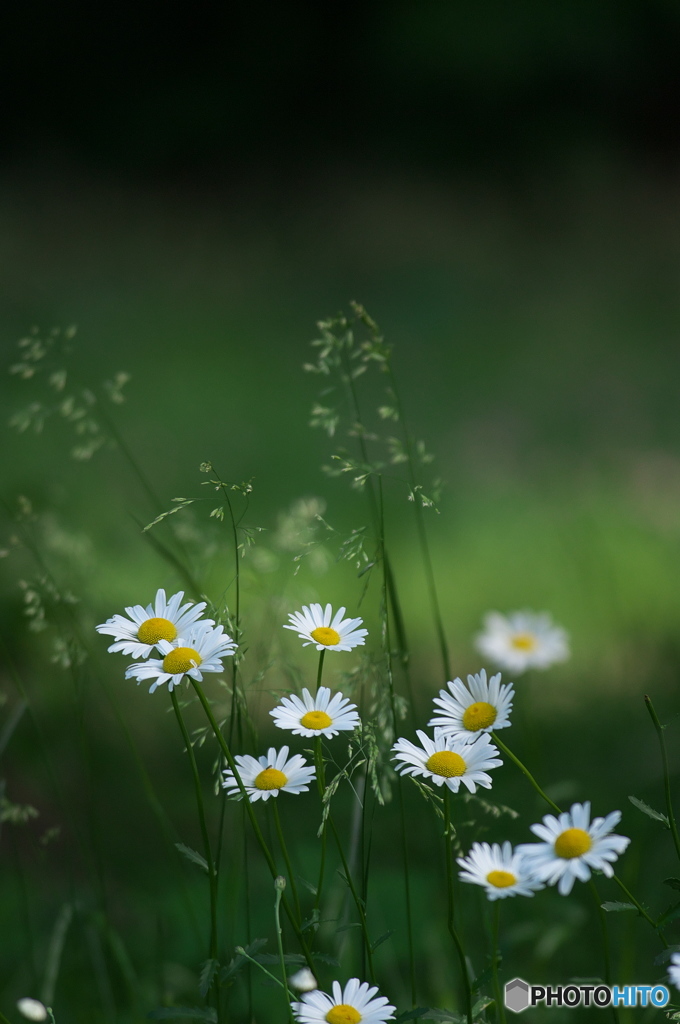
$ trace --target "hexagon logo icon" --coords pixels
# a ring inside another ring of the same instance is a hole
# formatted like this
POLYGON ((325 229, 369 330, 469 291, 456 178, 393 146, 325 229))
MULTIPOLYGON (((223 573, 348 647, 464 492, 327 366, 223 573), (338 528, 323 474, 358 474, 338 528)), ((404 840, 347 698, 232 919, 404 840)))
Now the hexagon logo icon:
POLYGON ((530 1002, 529 995, 529 985, 522 979, 516 978, 505 985, 505 1006, 517 1014, 528 1007, 530 1002))

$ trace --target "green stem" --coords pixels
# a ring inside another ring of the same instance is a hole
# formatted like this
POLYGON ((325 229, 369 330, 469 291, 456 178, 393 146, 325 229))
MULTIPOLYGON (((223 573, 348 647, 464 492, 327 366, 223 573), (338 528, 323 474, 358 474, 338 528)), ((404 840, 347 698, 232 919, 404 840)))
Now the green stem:
POLYGON ((663 731, 664 727, 661 724, 657 715, 650 697, 645 694, 644 700, 648 711, 652 720, 658 736, 662 759, 664 779, 664 787, 668 819, 677 855, 680 859, 680 839, 674 814, 671 796, 669 767, 663 731))
POLYGON ((493 740, 497 745, 513 762, 527 778, 537 793, 558 815, 561 811, 557 804, 553 802, 541 788, 533 776, 526 767, 503 742, 496 733, 492 733, 493 740))
POLYGON ((319 660, 316 683, 316 692, 318 693, 319 688, 321 684, 324 663, 325 649, 321 649, 319 657, 319 660))
POLYGON ((466 1012, 468 1024, 472 1024, 472 997, 465 953, 459 936, 455 928, 454 921, 453 859, 450 836, 451 825, 450 812, 450 793, 448 786, 444 785, 444 820, 445 824, 444 833, 446 875, 447 885, 447 919, 448 929, 453 941, 459 958, 462 977, 465 993, 466 1012))
POLYGON ((407 459, 408 474, 416 520, 416 524, 430 602, 436 630, 445 677, 449 681, 452 676, 448 647, 445 634, 428 540, 423 514, 423 508, 418 496, 412 444, 405 420, 394 373, 390 360, 388 358, 387 365, 390 383, 402 431, 407 459))
POLYGON ((492 976, 493 988, 496 1001, 496 1009, 498 1024, 505 1024, 506 1020, 505 1009, 498 974, 498 968, 500 959, 499 938, 500 900, 496 900, 493 911, 492 956, 492 976))
MULTIPOLYGON (((598 914, 602 937, 604 961, 604 979, 607 985, 611 986, 611 960, 609 939, 605 912, 602 908, 601 901, 595 882, 591 878, 588 884, 594 899, 598 914)), ((614 1020, 614 1024, 619 1024, 619 1018, 617 1006, 611 1005, 612 1013, 614 1020)))
POLYGON ((359 915, 361 928, 368 965, 368 972, 372 984, 376 984, 373 960, 373 953, 369 936, 365 911, 360 898, 356 890, 335 824, 329 812, 328 819, 338 850, 342 864, 345 877, 359 915))
MULTIPOLYGON (((226 486, 220 479, 220 486, 228 507, 232 530, 235 583, 235 635, 233 639, 240 644, 240 562, 239 558, 237 525, 235 519, 232 506, 226 486)), ((237 698, 237 679, 238 665, 235 657, 232 662, 232 699, 230 721, 230 743, 234 738, 234 723, 238 721, 239 733, 241 739, 241 729, 240 708, 237 698)))
POLYGON ((291 1024, 295 1024, 295 1020, 293 1016, 290 994, 288 987, 284 955, 282 941, 282 932, 280 920, 280 904, 282 896, 286 883, 286 879, 279 875, 274 882, 276 891, 275 912, 277 942, 282 978, 282 983, 285 994, 289 1019, 291 1024))
MULTIPOLYGON (((415 720, 413 693, 409 665, 409 653, 402 614, 394 577, 389 560, 384 553, 385 574, 396 627, 402 665, 406 680, 412 714, 415 720)), ((365 438, 365 430, 347 349, 342 348, 345 364, 345 375, 355 419, 361 428, 358 432, 358 442, 363 463, 369 466, 369 458, 365 438)), ((371 476, 367 478, 366 492, 368 497, 370 512, 376 535, 379 541, 381 531, 379 509, 371 476)), ((364 321, 370 330, 377 330, 376 326, 364 321)))
MULTIPOLYGON (((378 476, 379 496, 379 545, 383 570, 382 593, 384 646, 386 661, 386 667, 392 717, 393 735, 396 739, 397 721, 394 680, 393 676, 389 612, 387 596, 388 590, 388 571, 385 546, 385 527, 382 477, 378 476)), ((409 969, 412 1004, 416 1007, 416 979, 411 904, 411 897, 407 839, 406 822, 403 792, 403 781, 401 775, 398 779, 402 858, 404 873, 404 888, 409 958, 409 969)), ((413 711, 413 700, 410 705, 413 711)))
POLYGON ((666 941, 662 931, 658 928, 656 923, 639 902, 630 892, 618 875, 614 874, 612 877, 624 893, 629 901, 635 906, 639 913, 657 932, 665 948, 668 948, 668 944, 666 941))
MULTIPOLYGON (((170 693, 174 711, 178 722, 190 763, 194 784, 200 828, 202 836, 208 871, 210 898, 210 958, 217 961, 217 878, 207 826, 200 778, 191 740, 183 718, 175 688, 170 693)), ((215 980, 215 996, 219 1007, 219 983, 216 975, 215 980)))
MULTIPOLYGON (((291 885, 296 913, 299 922, 302 923, 302 919, 301 910, 297 888, 294 879, 293 871, 284 837, 278 810, 278 798, 274 796, 272 800, 273 806, 273 812, 278 840, 281 848, 291 885)), ((278 897, 280 900, 280 893, 278 897)))
MULTIPOLYGON (((321 844, 321 853, 317 889, 314 906, 315 910, 319 910, 324 879, 327 845, 327 820, 324 820, 322 825, 321 844)), ((315 760, 317 784, 323 807, 323 798, 325 791, 325 769, 322 750, 322 741, 321 736, 316 736, 314 742, 315 760)))
POLYGON ((283 985, 280 979, 267 970, 264 966, 248 954, 242 946, 236 946, 234 951, 237 955, 241 956, 259 969, 271 980, 278 986, 283 988, 283 985))
MULTIPOLYGON (((251 826, 264 857, 272 877, 276 878, 278 874, 274 860, 263 836, 234 758, 214 716, 212 709, 199 683, 194 678, 189 677, 229 767, 237 783, 251 826)), ((290 908, 287 900, 283 896, 283 905, 292 927, 297 938, 310 970, 314 970, 312 959, 303 934, 290 908)))

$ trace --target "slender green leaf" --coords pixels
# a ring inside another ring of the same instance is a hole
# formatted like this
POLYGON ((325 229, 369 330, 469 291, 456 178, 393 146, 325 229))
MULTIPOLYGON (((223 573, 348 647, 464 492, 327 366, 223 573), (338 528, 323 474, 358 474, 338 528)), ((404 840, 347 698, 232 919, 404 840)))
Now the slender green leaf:
POLYGON ((495 1000, 491 997, 487 996, 483 996, 473 1005, 472 1010, 473 1018, 475 1018, 490 1006, 494 1004, 495 1000))
POLYGON ((208 865, 204 857, 196 851, 182 843, 175 843, 174 845, 179 852, 190 861, 207 873, 209 873, 208 865))
POLYGON ((618 912, 638 909, 632 904, 628 902, 614 901, 608 901, 601 904, 602 909, 609 912, 618 912))
POLYGON ((672 954, 680 951, 680 945, 671 945, 660 952, 655 958, 653 962, 657 966, 665 963, 669 961, 672 954))
POLYGON ((199 991, 202 997, 205 999, 214 979, 216 973, 219 969, 219 962, 215 959, 210 958, 206 961, 202 968, 199 981, 199 991))
POLYGON ((384 933, 376 940, 371 944, 371 950, 374 951, 385 941, 393 934, 393 930, 391 929, 384 933))
POLYGON ((680 916, 680 900, 667 908, 658 919, 656 923, 657 928, 667 924, 676 919, 680 916))
POLYGON ((628 798, 631 803, 650 818, 662 822, 666 828, 670 828, 668 817, 661 812, 655 810, 642 800, 634 796, 630 795, 628 798))
POLYGON ((322 963, 332 966, 339 967, 339 960, 335 957, 328 955, 314 952, 311 954, 313 960, 322 963))

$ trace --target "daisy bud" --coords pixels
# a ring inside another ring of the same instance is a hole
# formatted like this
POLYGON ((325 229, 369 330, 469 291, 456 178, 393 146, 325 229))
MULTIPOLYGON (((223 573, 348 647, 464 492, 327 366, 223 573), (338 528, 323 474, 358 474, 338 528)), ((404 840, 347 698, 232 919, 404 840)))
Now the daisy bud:
POLYGON ((22 1015, 27 1019, 31 1021, 46 1021, 48 1016, 47 1010, 43 1003, 35 999, 26 997, 18 1000, 17 1004, 17 1008, 22 1015))
POLYGON ((308 967, 303 967, 288 979, 289 985, 297 990, 301 992, 308 992, 318 989, 317 981, 311 971, 308 967))

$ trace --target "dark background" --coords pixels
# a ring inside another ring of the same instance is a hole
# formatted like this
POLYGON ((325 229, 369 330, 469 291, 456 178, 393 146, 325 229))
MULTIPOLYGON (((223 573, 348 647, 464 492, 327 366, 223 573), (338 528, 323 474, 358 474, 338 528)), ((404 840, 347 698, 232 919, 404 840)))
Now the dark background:
POLYGON ((560 6, 526 0, 513 6, 491 0, 478 4, 429 1, 425 3, 347 3, 341 7, 308 3, 238 5, 125 3, 111 5, 27 3, 12 6, 4 22, 1 75, 9 99, 4 118, 2 153, 7 161, 59 156, 98 171, 165 179, 184 175, 200 184, 238 180, 254 171, 278 190, 324 164, 348 161, 376 167, 384 163, 423 168, 446 176, 462 169, 506 182, 532 166, 561 160, 578 146, 609 146, 626 157, 653 161, 670 169, 678 155, 679 76, 677 56, 680 15, 677 4, 663 0, 615 2, 578 0, 560 6))

